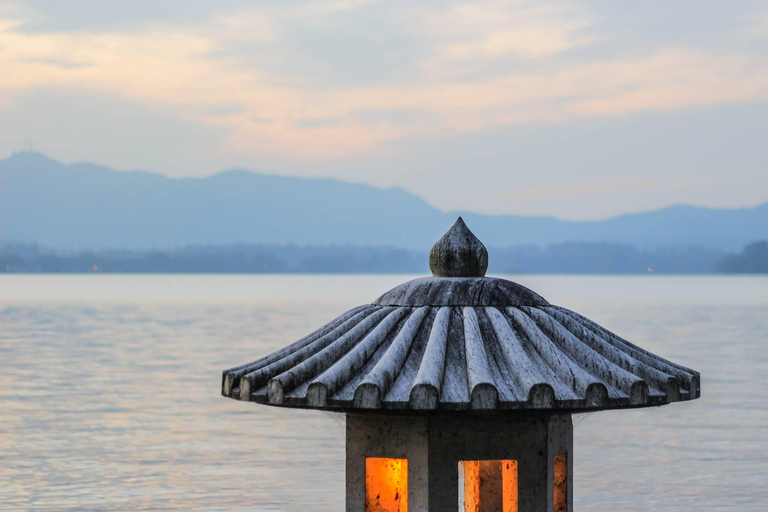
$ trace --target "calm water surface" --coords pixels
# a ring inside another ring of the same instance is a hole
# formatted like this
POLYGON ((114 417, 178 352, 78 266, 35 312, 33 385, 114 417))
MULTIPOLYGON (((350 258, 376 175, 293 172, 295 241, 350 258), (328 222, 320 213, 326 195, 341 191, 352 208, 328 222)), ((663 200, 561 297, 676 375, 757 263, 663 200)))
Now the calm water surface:
MULTIPOLYGON (((409 276, 236 276, 0 275, 0 510, 343 511, 344 461, 344 424, 341 416, 305 411, 287 411, 224 399, 218 394, 222 369, 257 358, 303 336, 349 308, 370 301, 409 276)), ((702 399, 655 409, 579 415, 575 420, 575 508, 579 511, 763 511, 768 503, 768 277, 617 277, 514 276, 552 302, 575 310, 649 350, 702 372, 702 399)))

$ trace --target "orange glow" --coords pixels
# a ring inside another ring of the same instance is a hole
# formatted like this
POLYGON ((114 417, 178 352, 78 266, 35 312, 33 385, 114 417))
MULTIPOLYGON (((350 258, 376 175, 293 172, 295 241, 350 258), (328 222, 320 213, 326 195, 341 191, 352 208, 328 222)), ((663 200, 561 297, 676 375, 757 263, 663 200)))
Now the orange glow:
POLYGON ((464 483, 464 512, 518 512, 518 466, 516 460, 489 460, 487 461, 462 461, 459 469, 463 471, 464 483))
POLYGON ((366 512, 407 512, 408 508, 407 501, 407 482, 408 476, 407 459, 379 458, 366 458, 366 512))
POLYGON ((568 481, 567 452, 554 457, 554 512, 567 512, 568 494, 568 481))

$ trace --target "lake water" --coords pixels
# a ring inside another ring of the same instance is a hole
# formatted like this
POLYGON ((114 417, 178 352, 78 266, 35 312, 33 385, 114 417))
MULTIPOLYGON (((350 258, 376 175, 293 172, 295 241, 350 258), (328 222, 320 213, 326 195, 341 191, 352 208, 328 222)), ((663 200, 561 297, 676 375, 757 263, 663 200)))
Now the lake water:
MULTIPOLYGON (((410 276, 4 275, 0 277, 0 510, 134 511, 139 510, 232 511, 342 511, 344 500, 344 422, 341 416, 316 412, 278 409, 221 398, 219 390, 222 369, 253 360, 303 336, 349 308, 369 301, 410 276)), ((575 417, 575 508, 579 511, 765 511, 768 500, 768 277, 554 276, 516 276, 512 278, 532 288, 553 303, 578 311, 631 341, 702 373, 702 399, 646 410, 602 412, 575 417)))

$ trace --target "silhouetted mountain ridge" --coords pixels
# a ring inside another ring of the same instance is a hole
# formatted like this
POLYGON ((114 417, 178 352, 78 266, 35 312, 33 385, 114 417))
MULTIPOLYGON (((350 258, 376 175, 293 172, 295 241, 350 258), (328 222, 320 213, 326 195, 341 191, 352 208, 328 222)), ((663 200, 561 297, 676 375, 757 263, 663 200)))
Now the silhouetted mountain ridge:
POLYGON ((284 177, 234 169, 205 178, 170 178, 150 172, 120 172, 89 163, 64 165, 37 153, 17 153, 0 162, 0 240, 38 244, 55 249, 74 250, 118 248, 139 250, 175 248, 193 245, 268 244, 383 246, 408 249, 428 249, 452 224, 458 214, 462 214, 470 227, 488 247, 547 246, 551 244, 597 242, 616 243, 641 248, 697 246, 719 251, 740 250, 746 243, 768 238, 768 203, 754 208, 728 210, 681 206, 596 221, 564 221, 549 217, 492 216, 466 212, 441 212, 420 198, 399 188, 383 189, 331 179, 284 177))

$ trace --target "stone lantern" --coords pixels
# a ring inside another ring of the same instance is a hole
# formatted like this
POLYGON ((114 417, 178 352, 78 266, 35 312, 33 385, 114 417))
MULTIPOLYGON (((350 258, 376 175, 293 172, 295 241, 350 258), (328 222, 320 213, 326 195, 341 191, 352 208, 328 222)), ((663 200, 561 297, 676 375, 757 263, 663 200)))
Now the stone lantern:
POLYGON ((431 250, 429 261, 434 276, 412 280, 389 291, 370 304, 354 308, 299 341, 264 358, 223 372, 222 393, 227 397, 281 407, 318 409, 346 414, 346 512, 563 512, 572 510, 573 440, 572 413, 611 409, 651 407, 700 397, 700 374, 641 349, 573 311, 551 304, 528 288, 507 280, 485 276, 488 252, 460 218, 431 250))

